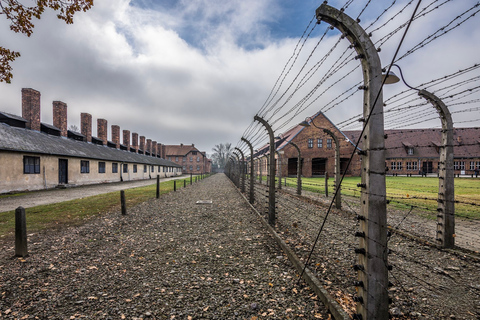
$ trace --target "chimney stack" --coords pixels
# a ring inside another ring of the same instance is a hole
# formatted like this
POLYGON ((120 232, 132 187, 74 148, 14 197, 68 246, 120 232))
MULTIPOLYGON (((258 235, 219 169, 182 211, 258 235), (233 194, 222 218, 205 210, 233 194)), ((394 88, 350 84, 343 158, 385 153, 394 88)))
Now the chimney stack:
POLYGON ((151 156, 152 146, 152 141, 151 139, 147 139, 147 145, 146 147, 147 151, 151 156))
POLYGON ((123 130, 123 146, 124 144, 127 148, 127 151, 131 150, 130 149, 130 131, 128 130, 123 130))
POLYGON ((140 150, 142 150, 142 152, 144 155, 146 150, 145 147, 145 136, 140 136, 140 150))
POLYGON ((157 143, 156 141, 152 141, 152 151, 151 155, 154 157, 156 157, 157 153, 157 143))
POLYGON ((26 127, 27 128, 32 130, 41 131, 40 114, 40 92, 36 90, 29 88, 22 88, 22 117, 27 120, 26 127))
POLYGON ((121 148, 120 147, 120 127, 117 125, 113 125, 111 126, 112 134, 112 142, 115 143, 117 149, 121 148))
POLYGON ((132 133, 132 148, 135 149, 135 152, 138 153, 138 133, 132 133))
POLYGON ((106 145, 107 143, 107 136, 108 124, 107 120, 103 119, 97 119, 97 135, 99 139, 103 141, 103 145, 106 145))
POLYGON ((86 136, 87 142, 91 142, 92 134, 92 118, 91 114, 85 113, 81 113, 81 133, 86 136))
POLYGON ((157 157, 162 158, 162 145, 163 144, 159 143, 157 145, 157 157))
POLYGON ((67 137, 67 104, 63 102, 59 101, 53 101, 53 125, 58 128, 60 129, 61 135, 61 136, 66 137, 67 137))

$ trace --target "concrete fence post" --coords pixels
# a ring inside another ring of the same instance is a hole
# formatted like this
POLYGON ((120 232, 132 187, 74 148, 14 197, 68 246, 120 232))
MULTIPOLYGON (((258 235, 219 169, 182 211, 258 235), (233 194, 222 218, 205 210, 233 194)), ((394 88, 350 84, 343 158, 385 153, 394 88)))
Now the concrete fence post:
POLYGON ((359 217, 359 232, 355 233, 359 240, 359 247, 357 251, 357 264, 353 266, 358 278, 356 283, 357 293, 357 313, 353 317, 365 320, 383 320, 389 318, 387 237, 385 161, 384 126, 382 85, 382 69, 380 59, 377 51, 369 36, 356 21, 343 12, 324 3, 315 11, 318 22, 324 21, 340 31, 350 42, 357 54, 356 58, 361 62, 364 84, 361 88, 364 92, 363 111, 364 127, 361 138, 363 146, 361 176, 361 209, 359 217))
POLYGON ((160 175, 157 175, 156 191, 156 198, 158 199, 160 196, 160 175))
POLYGON ((275 209, 275 148, 275 144, 274 133, 270 125, 263 119, 257 115, 255 115, 254 120, 258 121, 264 125, 267 130, 270 139, 269 148, 269 172, 267 180, 269 188, 268 199, 269 199, 268 204, 268 221, 271 226, 275 226, 276 214, 275 209))
POLYGON ((249 201, 252 205, 254 202, 254 175, 255 177, 254 168, 254 152, 253 147, 250 142, 246 139, 242 137, 242 141, 244 141, 249 146, 250 150, 250 175, 249 180, 250 178, 249 193, 249 201))

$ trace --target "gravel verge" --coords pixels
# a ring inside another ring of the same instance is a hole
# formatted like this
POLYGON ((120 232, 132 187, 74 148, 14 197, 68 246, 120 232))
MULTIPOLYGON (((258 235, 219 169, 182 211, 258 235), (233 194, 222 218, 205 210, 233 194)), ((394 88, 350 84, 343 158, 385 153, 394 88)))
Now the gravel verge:
POLYGON ((289 261, 248 206, 223 174, 217 174, 196 184, 131 208, 125 217, 116 212, 91 219, 81 226, 29 235, 29 258, 12 258, 14 252, 13 243, 1 243, 0 266, 0 318, 7 319, 231 319, 329 319, 327 311, 310 289, 297 284, 298 275, 289 261), (212 200, 212 204, 196 204, 196 200, 212 200))

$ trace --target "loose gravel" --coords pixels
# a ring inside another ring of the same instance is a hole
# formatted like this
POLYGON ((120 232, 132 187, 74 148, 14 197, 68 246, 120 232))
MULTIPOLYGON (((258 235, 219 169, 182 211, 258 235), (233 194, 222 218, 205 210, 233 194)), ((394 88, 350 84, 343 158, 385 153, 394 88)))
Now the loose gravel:
POLYGON ((260 223, 256 216, 223 174, 217 174, 191 186, 133 207, 125 217, 116 212, 91 219, 81 226, 29 235, 29 257, 13 258, 14 250, 13 243, 1 243, 0 264, 0 318, 5 319, 262 319, 329 319, 327 311, 308 287, 297 285, 298 276, 292 265, 260 223), (199 200, 212 200, 212 204, 195 204, 199 200))

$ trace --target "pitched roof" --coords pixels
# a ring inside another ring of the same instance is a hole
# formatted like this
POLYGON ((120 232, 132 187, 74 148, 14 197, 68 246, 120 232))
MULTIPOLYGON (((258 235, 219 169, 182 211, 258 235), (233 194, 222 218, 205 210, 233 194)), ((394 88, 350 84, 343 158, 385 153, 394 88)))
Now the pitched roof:
MULTIPOLYGON (((443 145, 438 141, 442 141, 441 137, 442 129, 407 129, 385 130, 388 139, 385 139, 386 155, 386 159, 393 158, 407 157, 416 158, 420 157, 431 158, 437 158, 439 155, 439 148, 443 145), (408 154, 408 148, 413 148, 413 154, 408 154)), ((480 144, 478 141, 480 137, 480 128, 476 127, 472 128, 458 128, 454 129, 454 158, 478 158, 480 154, 480 144)), ((344 131, 344 133, 351 141, 357 141, 361 131, 344 131)))
POLYGON ((112 161, 146 164, 167 166, 174 167, 181 167, 170 161, 159 158, 112 148, 102 145, 94 144, 58 136, 49 135, 45 133, 16 127, 12 127, 4 123, 0 123, 0 150, 18 152, 42 154, 89 159, 94 159, 112 161))
POLYGON ((166 156, 186 156, 189 152, 194 151, 200 152, 197 148, 192 145, 186 145, 180 144, 182 145, 165 145, 165 152, 166 156))

